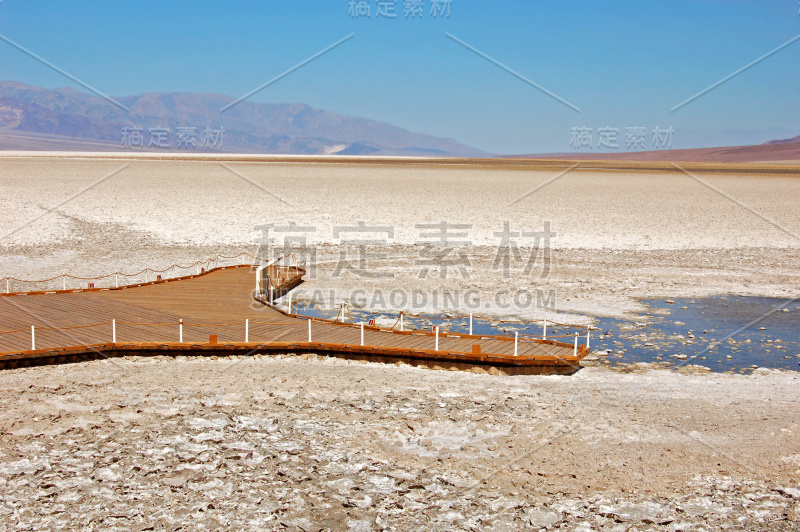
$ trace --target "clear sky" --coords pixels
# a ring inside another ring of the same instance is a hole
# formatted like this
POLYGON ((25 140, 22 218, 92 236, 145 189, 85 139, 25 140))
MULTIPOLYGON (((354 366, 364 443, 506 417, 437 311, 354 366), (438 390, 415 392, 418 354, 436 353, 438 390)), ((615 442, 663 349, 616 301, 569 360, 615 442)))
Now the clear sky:
MULTIPOLYGON (((431 15, 432 0, 422 0, 423 14, 412 19, 403 15, 409 0, 394 1, 396 18, 377 17, 379 0, 369 0, 370 18, 350 16, 350 0, 201 1, 1 0, 0 33, 110 96, 155 92, 216 92, 237 98, 353 32, 355 37, 250 98, 256 102, 301 102, 338 113, 381 120, 415 131, 447 137, 493 153, 572 152, 572 127, 591 127, 595 149, 600 127, 619 128, 619 151, 625 148, 625 127, 646 127, 648 148, 652 148, 652 130, 672 128, 674 148, 753 143, 800 134, 800 39, 675 112, 670 112, 676 105, 800 34, 799 0, 545 1, 451 0, 449 16, 431 15), (446 37, 445 31, 580 109, 579 113, 446 37)), ((0 78, 46 87, 80 86, 0 41, 0 78)))

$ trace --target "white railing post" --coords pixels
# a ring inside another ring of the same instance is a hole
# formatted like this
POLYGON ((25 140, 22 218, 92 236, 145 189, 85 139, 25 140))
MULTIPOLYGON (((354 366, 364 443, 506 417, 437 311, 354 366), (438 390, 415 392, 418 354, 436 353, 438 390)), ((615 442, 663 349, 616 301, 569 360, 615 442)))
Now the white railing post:
POLYGON ((364 324, 363 320, 360 324, 360 329, 361 333, 360 344, 362 346, 364 346, 364 324))
POLYGON ((546 340, 547 336, 547 320, 548 319, 544 318, 543 331, 543 340, 546 340))
POLYGON ((196 265, 196 275, 199 275, 200 273, 200 264, 198 260, 198 263, 196 265))
POLYGON ((33 325, 31 325, 31 350, 35 350, 36 349, 35 338, 35 329, 33 325))
POLYGON ((518 356, 518 332, 515 332, 514 347, 514 355, 515 357, 518 356))
POLYGON ((578 335, 577 331, 575 334, 574 347, 574 351, 573 356, 577 357, 578 336, 578 335))
POLYGON ((183 322, 181 318, 179 321, 179 342, 182 343, 183 343, 183 322))
POLYGON ((270 285, 269 289, 270 297, 270 304, 274 303, 274 287, 270 285))
POLYGON ((590 346, 590 328, 587 328, 586 347, 589 348, 590 346))
POLYGON ((249 342, 249 319, 246 319, 245 322, 245 342, 249 342))
POLYGON ((65 292, 66 290, 66 275, 65 273, 62 277, 62 288, 65 292))
POLYGON ((6 292, 7 294, 10 293, 10 280, 8 279, 6 279, 6 292))
POLYGON ((404 331, 404 314, 401 310, 400 317, 400 330, 401 332, 404 331))
POLYGON ((471 311, 469 318, 469 335, 473 335, 473 314, 471 311))
POLYGON ((312 340, 311 331, 312 320, 310 319, 308 319, 308 341, 310 344, 312 340))
POLYGON ((439 349, 439 327, 437 326, 434 327, 435 333, 435 350, 438 351, 439 349))
POLYGON ((118 278, 118 273, 115 273, 115 288, 117 288, 119 287, 118 278))
POLYGON ((116 343, 116 324, 115 319, 112 319, 112 343, 116 343))

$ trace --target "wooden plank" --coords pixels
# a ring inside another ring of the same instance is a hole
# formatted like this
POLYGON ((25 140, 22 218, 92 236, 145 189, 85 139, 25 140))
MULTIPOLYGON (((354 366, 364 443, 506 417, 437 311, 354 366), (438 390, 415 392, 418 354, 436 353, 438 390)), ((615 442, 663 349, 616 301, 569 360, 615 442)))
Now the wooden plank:
MULTIPOLYGON (((24 329, 17 332, 0 336, 0 352, 30 349, 30 324, 37 326, 37 348, 50 348, 111 342, 110 317, 117 319, 117 342, 176 342, 178 338, 178 319, 184 319, 184 341, 204 346, 210 334, 218 334, 220 342, 242 342, 244 338, 244 320, 250 319, 249 338, 251 342, 297 342, 298 347, 307 341, 307 322, 305 318, 286 316, 282 312, 255 302, 252 297, 253 275, 249 268, 231 268, 188 279, 117 290, 76 292, 0 298, 0 323, 5 330, 24 329), (99 326, 65 331, 49 331, 44 328, 94 324, 104 322, 99 326), (153 323, 167 325, 144 325, 153 323)), ((406 334, 365 329, 365 344, 394 351, 434 350, 435 335, 406 334)), ((513 341, 475 338, 449 338, 445 330, 439 336, 440 352, 471 352, 474 344, 480 345, 482 354, 513 355, 513 341)), ((356 350, 360 341, 360 328, 316 321, 312 325, 312 341, 330 344, 349 344, 356 350)), ((519 357, 563 357, 572 355, 572 348, 520 341, 519 357)))

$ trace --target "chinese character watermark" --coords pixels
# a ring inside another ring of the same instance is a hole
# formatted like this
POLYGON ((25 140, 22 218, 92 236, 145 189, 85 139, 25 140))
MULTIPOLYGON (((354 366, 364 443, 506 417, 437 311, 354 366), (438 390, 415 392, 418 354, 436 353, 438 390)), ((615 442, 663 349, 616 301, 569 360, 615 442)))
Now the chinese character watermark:
POLYGON ((652 145, 657 149, 672 149, 673 128, 671 127, 667 130, 661 130, 657 127, 653 130, 653 134, 652 145))
POLYGON ((511 231, 509 221, 505 221, 502 230, 493 233, 494 237, 500 239, 491 270, 501 270, 504 278, 510 278, 512 266, 522 262, 523 256, 522 249, 517 241, 519 239, 528 239, 529 255, 521 273, 525 276, 530 276, 536 267, 540 249, 542 258, 540 278, 544 279, 549 276, 551 265, 551 239, 555 237, 556 233, 552 231, 549 220, 544 222, 543 230, 527 232, 511 231))
POLYGON ((312 291, 298 287, 293 292, 295 301, 304 306, 335 308, 337 301, 345 302, 355 309, 361 310, 366 309, 372 312, 397 311, 418 311, 444 309, 480 310, 494 308, 506 311, 512 310, 516 312, 537 309, 555 309, 557 304, 556 291, 552 289, 506 289, 485 293, 473 288, 463 289, 436 288, 432 290, 395 288, 391 290, 373 289, 356 289, 349 291, 316 289, 312 291))
MULTIPOLYGON (((425 0, 347 0, 348 16, 352 19, 370 19, 374 13, 374 19, 398 19, 398 1, 402 1, 403 19, 423 19, 425 15, 425 0)), ((452 0, 428 0, 429 4, 428 15, 434 19, 446 19, 450 17, 451 12, 452 0)))
POLYGON ((178 149, 196 149, 197 131, 197 127, 177 127, 177 145, 178 149))
POLYGON ((211 149, 219 150, 223 147, 225 131, 223 127, 217 128, 205 127, 198 142, 198 128, 191 126, 181 126, 176 128, 174 134, 168 127, 152 127, 147 129, 147 143, 145 143, 144 127, 131 126, 122 128, 121 147, 128 149, 142 149, 146 146, 161 149, 168 149, 174 147, 180 150, 211 149))
POLYGON ((203 133, 203 138, 201 144, 203 148, 214 149, 221 149, 223 146, 224 133, 225 131, 223 126, 218 129, 213 129, 207 126, 203 133))
POLYGON ((405 18, 414 18, 418 16, 421 20, 423 17, 424 8, 422 0, 404 0, 404 14, 405 18))
POLYGON ((430 12, 433 17, 436 18, 438 17, 449 18, 450 14, 450 9, 452 0, 431 0, 431 8, 430 12))
POLYGON ((452 224, 445 221, 434 224, 415 224, 415 229, 430 230, 430 232, 419 232, 420 241, 415 244, 421 245, 420 252, 421 258, 415 263, 422 266, 418 278, 426 278, 432 267, 438 267, 441 278, 447 278, 448 267, 457 268, 463 278, 467 279, 471 277, 468 270, 471 266, 465 247, 471 246, 473 242, 462 240, 468 237, 468 231, 472 229, 472 224, 452 224), (448 257, 452 253, 458 257, 448 257))
POLYGON ((575 127, 571 128, 571 139, 570 144, 573 149, 592 148, 592 128, 584 127, 575 127))
POLYGON ((125 127, 123 130, 122 146, 126 148, 144 148, 144 143, 143 128, 139 127, 125 127))
POLYGON ((395 10, 395 5, 397 0, 377 0, 377 5, 376 18, 383 17, 393 19, 397 17, 395 10))
POLYGON ((349 0, 349 9, 348 13, 351 18, 370 18, 370 4, 368 0, 349 0))
MULTIPOLYGON (((597 129, 598 141, 596 147, 594 143, 593 129, 585 126, 570 128, 570 147, 576 150, 587 149, 598 149, 615 150, 620 148, 619 134, 620 128, 605 126, 597 129)), ((630 151, 646 149, 647 137, 646 127, 630 126, 625 128, 625 148, 630 151)), ((652 131, 651 145, 656 149, 672 149, 674 131, 671 126, 667 129, 661 129, 657 126, 652 131)))
POLYGON ((304 263, 307 275, 311 278, 316 278, 316 272, 317 252, 316 247, 309 242, 309 237, 316 234, 317 226, 302 226, 290 220, 287 226, 280 226, 273 224, 263 224, 254 226, 254 230, 261 233, 260 237, 256 238, 255 243, 259 245, 255 256, 264 261, 293 255, 298 263, 304 263), (271 236, 270 232, 274 232, 276 237, 271 236))
POLYGON ((160 148, 169 148, 170 146, 168 138, 169 132, 169 128, 156 127, 154 128, 149 128, 150 140, 149 146, 154 146, 160 148))
POLYGON ((626 127, 626 149, 630 150, 645 149, 646 137, 646 127, 626 127))
POLYGON ((386 259, 387 253, 368 252, 368 246, 386 246, 389 239, 394 239, 394 226, 369 226, 362 222, 358 222, 356 226, 334 226, 333 231, 333 237, 340 240, 340 244, 344 247, 340 251, 333 277, 339 277, 343 271, 348 271, 360 277, 370 278, 393 277, 393 273, 376 271, 369 268, 367 264, 367 259, 386 259), (358 259, 355 263, 348 259, 348 247, 356 246, 358 253, 358 259))
POLYGON ((598 129, 598 135, 600 138, 598 145, 598 148, 616 149, 619 148, 618 139, 619 128, 604 127, 598 129))

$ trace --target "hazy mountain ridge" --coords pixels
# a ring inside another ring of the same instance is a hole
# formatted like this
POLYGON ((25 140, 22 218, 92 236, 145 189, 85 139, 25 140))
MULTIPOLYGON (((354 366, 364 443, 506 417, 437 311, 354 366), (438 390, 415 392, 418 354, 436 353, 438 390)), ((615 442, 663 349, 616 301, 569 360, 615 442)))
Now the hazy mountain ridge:
POLYGON ((774 140, 763 143, 766 145, 783 144, 796 143, 800 143, 800 135, 795 137, 787 139, 774 140))
POLYGON ((121 143, 123 128, 136 126, 144 128, 167 127, 173 131, 179 127, 195 127, 200 131, 206 127, 225 129, 223 152, 257 152, 295 154, 340 153, 344 154, 485 156, 485 153, 449 139, 414 133, 399 127, 369 119, 351 117, 313 108, 301 103, 281 104, 260 104, 243 101, 220 114, 219 109, 232 102, 232 97, 216 94, 182 93, 155 93, 114 98, 130 109, 130 113, 104 99, 69 88, 46 89, 13 82, 0 82, 0 127, 5 129, 121 143))

